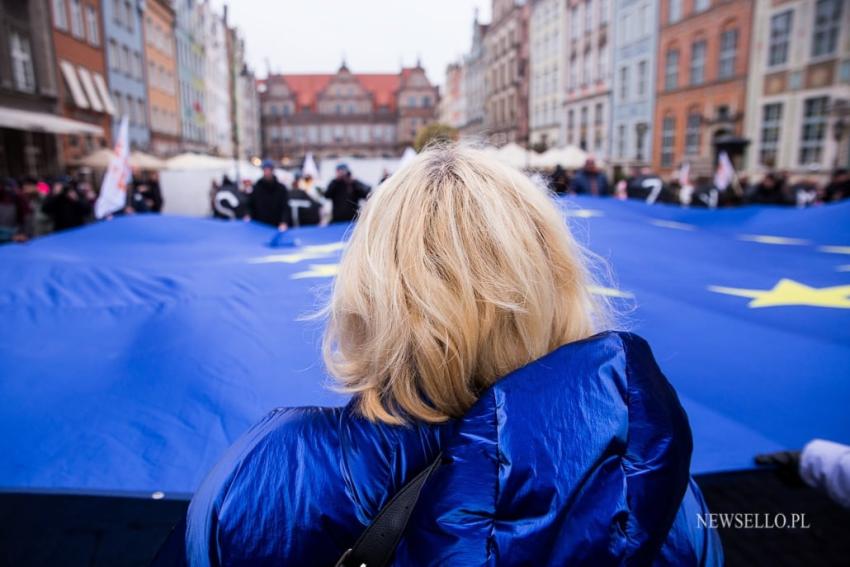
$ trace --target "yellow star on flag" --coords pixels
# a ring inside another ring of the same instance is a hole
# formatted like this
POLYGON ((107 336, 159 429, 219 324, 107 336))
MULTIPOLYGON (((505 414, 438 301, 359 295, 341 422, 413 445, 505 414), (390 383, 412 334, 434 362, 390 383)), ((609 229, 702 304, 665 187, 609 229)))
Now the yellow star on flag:
POLYGON ((335 277, 339 271, 339 264, 310 264, 309 270, 297 273, 291 276, 291 279, 320 278, 335 277))
POLYGON ((821 288, 814 288, 787 278, 782 278, 772 289, 766 290, 734 288, 719 286, 708 286, 710 291, 734 296, 752 298, 747 307, 753 308, 787 306, 803 306, 850 309, 850 285, 837 286, 821 288))

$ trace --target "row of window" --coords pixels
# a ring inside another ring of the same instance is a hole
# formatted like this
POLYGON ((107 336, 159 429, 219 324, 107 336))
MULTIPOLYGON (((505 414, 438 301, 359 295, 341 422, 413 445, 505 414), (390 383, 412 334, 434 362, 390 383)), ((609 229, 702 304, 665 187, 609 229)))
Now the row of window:
MULTIPOLYGON (((813 58, 829 56, 835 54, 838 44, 843 6, 842 0, 819 0, 815 7, 813 31, 811 38, 810 54, 813 58)), ((786 64, 789 58, 789 51, 794 23, 794 13, 792 8, 775 14, 770 18, 769 39, 767 54, 767 67, 774 67, 786 64)))
MULTIPOLYGON (((619 158, 626 158, 626 148, 627 140, 629 135, 626 124, 620 124, 618 126, 616 136, 616 150, 615 155, 619 158)), ((644 156, 643 150, 648 133, 647 131, 641 132, 635 128, 631 132, 634 137, 635 156, 644 156)))
POLYGON ((145 21, 145 38, 147 44, 155 48, 168 57, 173 57, 174 51, 174 43, 172 34, 157 21, 147 15, 145 21))
MULTIPOLYGON (((737 29, 726 29, 720 35, 717 80, 725 80, 734 77, 736 70, 739 34, 737 29)), ((708 43, 706 39, 698 39, 691 44, 688 84, 692 86, 703 85, 708 79, 706 69, 708 43)), ((665 90, 674 90, 680 86, 680 64, 681 56, 679 47, 672 47, 667 50, 665 57, 664 84, 665 90)))
POLYGON ((76 39, 86 40, 93 46, 100 46, 100 32, 97 9, 95 5, 86 3, 84 7, 82 0, 52 0, 52 12, 54 27, 63 31, 69 31, 76 39))
POLYGON ((112 0, 113 21, 118 25, 123 27, 130 32, 134 32, 136 25, 136 13, 133 4, 130 0, 112 0))
POLYGON ((160 108, 155 105, 151 105, 151 129, 158 132, 174 135, 179 134, 179 118, 176 113, 160 108))
POLYGON ((608 47, 607 43, 603 43, 597 50, 586 49, 581 57, 576 52, 571 56, 569 65, 567 85, 568 90, 572 91, 580 86, 583 87, 598 81, 605 81, 608 77, 608 47))
POLYGON ((647 3, 643 3, 635 10, 621 10, 619 29, 617 31, 617 39, 618 45, 623 46, 652 34, 655 28, 655 24, 652 11, 647 3))
POLYGON ((149 61, 148 66, 148 81, 150 86, 172 96, 176 95, 176 79, 174 71, 170 69, 166 69, 163 65, 154 63, 153 61, 149 61))
POLYGON ((632 67, 628 65, 621 66, 619 72, 618 97, 620 102, 625 103, 635 100, 642 100, 648 95, 648 79, 649 65, 647 60, 640 60, 634 66, 634 72, 635 82, 633 87, 631 81, 631 75, 632 67))
POLYGON ((506 88, 514 82, 517 76, 516 59, 512 57, 508 60, 504 60, 496 68, 491 68, 489 73, 486 75, 487 89, 492 91, 499 90, 506 88))
MULTIPOLYGON (((825 96, 804 99, 803 118, 801 126, 798 162, 801 166, 822 163, 824 144, 826 138, 829 111, 829 98, 825 96)), ((762 117, 759 143, 759 163, 768 166, 776 166, 783 115, 783 103, 777 102, 764 105, 762 109, 762 117)))
POLYGON ((498 125, 513 124, 515 119, 517 103, 517 97, 513 94, 508 95, 489 100, 487 104, 488 108, 485 116, 488 120, 490 126, 498 125))
POLYGON ((586 105, 582 106, 579 111, 579 123, 577 129, 575 123, 575 112, 573 108, 568 109, 567 114, 567 126, 566 131, 567 137, 566 141, 568 145, 578 145, 585 148, 591 149, 596 152, 601 152, 603 148, 605 124, 604 107, 603 103, 599 102, 592 107, 594 112, 593 121, 593 137, 591 146, 588 143, 587 137, 589 129, 589 118, 590 106, 586 105))
POLYGON ((327 125, 288 126, 270 126, 265 129, 267 139, 273 142, 317 143, 350 142, 365 143, 376 142, 381 143, 394 141, 396 133, 396 125, 388 124, 360 124, 354 125, 338 124, 334 125, 326 124, 327 125))
POLYGON ((609 0, 585 0, 583 4, 577 3, 572 6, 570 16, 570 34, 573 39, 578 39, 582 33, 590 33, 597 22, 599 26, 606 24, 608 20, 608 14, 609 0), (580 25, 583 20, 584 26, 580 25))
POLYGON ((110 39, 108 45, 108 51, 107 53, 110 69, 114 71, 119 72, 133 79, 140 80, 144 80, 142 57, 141 53, 132 49, 126 45, 119 45, 115 39, 110 39))
POLYGON ((113 91, 113 99, 117 107, 118 116, 128 115, 129 124, 143 127, 147 126, 147 118, 145 102, 142 98, 136 98, 131 95, 113 91))
MULTIPOLYGON (((667 14, 669 23, 675 23, 679 21, 684 17, 683 10, 683 0, 668 0, 668 9, 667 14)), ((710 0, 693 0, 693 13, 696 14, 706 11, 710 6, 710 0)))

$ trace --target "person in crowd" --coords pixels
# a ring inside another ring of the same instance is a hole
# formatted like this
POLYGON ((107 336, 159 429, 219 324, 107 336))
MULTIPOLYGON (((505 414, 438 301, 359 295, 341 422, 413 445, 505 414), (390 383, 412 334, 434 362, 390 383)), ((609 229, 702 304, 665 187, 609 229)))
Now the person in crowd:
POLYGON ((160 213, 163 205, 163 200, 158 180, 145 173, 137 172, 134 173, 133 178, 128 195, 128 202, 127 207, 136 213, 160 213))
POLYGON ((570 186, 573 193, 594 196, 608 196, 610 192, 608 180, 604 172, 600 171, 597 167, 594 158, 588 158, 585 163, 584 167, 576 173, 570 186))
POLYGON ((647 343, 634 334, 610 331, 614 318, 604 298, 592 294, 593 275, 556 202, 527 177, 476 149, 451 146, 426 150, 376 190, 355 227, 342 258, 328 306, 324 348, 327 370, 352 397, 346 407, 277 409, 236 442, 195 493, 187 514, 182 553, 190 565, 309 565, 316 566, 403 565, 721 565, 723 560, 717 530, 697 529, 697 516, 709 511, 689 473, 692 439, 687 417, 674 390, 660 370, 647 343), (395 516, 405 531, 376 543, 366 531, 370 551, 354 543, 392 499, 421 472, 425 480, 408 522, 395 516))
POLYGON ((16 182, 10 178, 0 179, 0 243, 11 242, 21 242, 27 240, 26 228, 31 211, 16 182))
POLYGON ((46 198, 43 204, 43 210, 52 220, 54 230, 59 231, 79 227, 86 223, 93 211, 93 202, 85 192, 79 189, 77 183, 66 177, 54 180, 51 194, 46 198))
POLYGON ((768 172, 760 182, 751 187, 750 193, 746 197, 747 202, 754 204, 783 205, 790 204, 786 196, 785 179, 781 174, 773 172, 768 172))
POLYGON ((248 199, 247 207, 248 213, 245 220, 253 220, 276 227, 280 230, 286 230, 291 224, 291 213, 288 201, 288 192, 286 186, 279 182, 274 173, 274 163, 270 160, 264 160, 262 164, 263 175, 254 185, 248 199))
POLYGON ((328 186, 324 196, 332 203, 332 222, 347 222, 356 219, 360 206, 360 201, 368 198, 370 187, 358 180, 354 179, 350 170, 346 164, 339 164, 336 169, 336 177, 328 186))
POLYGON ((840 201, 844 199, 850 198, 850 170, 841 168, 835 170, 828 184, 824 187, 823 196, 823 201, 828 203, 840 201))
POLYGON ((33 177, 25 177, 22 181, 20 190, 23 198, 27 203, 30 213, 26 218, 24 232, 28 238, 32 238, 48 234, 53 230, 51 219, 43 210, 43 204, 46 198, 45 194, 39 186, 39 180, 33 177))
POLYGON ((631 174, 626 180, 626 193, 629 199, 633 199, 642 200, 650 204, 658 202, 666 202, 670 200, 669 193, 665 188, 662 179, 658 176, 654 174, 649 166, 633 166, 631 174))
POLYGON ((297 174, 292 188, 289 192, 289 203, 291 210, 291 217, 294 226, 316 225, 322 223, 322 203, 306 190, 312 183, 312 176, 308 175, 302 176, 297 174))
POLYGON ((213 197, 213 217, 221 219, 226 219, 230 220, 244 217, 248 214, 247 205, 247 196, 238 188, 237 184, 226 175, 223 175, 221 184, 215 182, 214 185, 216 191, 213 197))
POLYGON ((164 201, 159 180, 159 174, 155 171, 151 171, 147 173, 145 178, 149 197, 152 202, 151 205, 151 212, 160 214, 164 205, 164 201))
POLYGON ((566 170, 559 164, 557 164, 550 178, 550 186, 553 191, 558 194, 565 194, 569 191, 570 185, 570 179, 566 170))

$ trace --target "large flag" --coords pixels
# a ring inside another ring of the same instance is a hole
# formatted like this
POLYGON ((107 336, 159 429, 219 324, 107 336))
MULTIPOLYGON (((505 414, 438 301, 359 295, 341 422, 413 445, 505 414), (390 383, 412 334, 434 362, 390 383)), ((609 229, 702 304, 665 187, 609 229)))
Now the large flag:
POLYGON ((315 180, 319 180, 319 171, 315 161, 312 153, 308 152, 305 157, 302 167, 302 176, 311 176, 315 180))
POLYGON ((109 167, 103 180, 99 196, 95 204, 95 215, 99 220, 124 208, 127 200, 127 187, 131 174, 129 164, 128 117, 124 115, 121 122, 109 167))
MULTIPOLYGON (((321 307, 338 269, 349 228, 346 224, 294 229, 288 234, 295 246, 271 249, 267 244, 277 229, 254 223, 229 222, 165 215, 133 215, 40 239, 24 247, 0 247, 0 282, 16 282, 0 287, 0 486, 4 490, 63 490, 87 493, 191 493, 234 439, 277 406, 344 405, 346 398, 328 388, 329 380, 321 361, 321 322, 306 317, 321 307)), ((754 454, 801 447, 814 437, 850 444, 850 379, 850 202, 807 209, 744 207, 711 211, 578 196, 562 203, 577 238, 610 263, 617 277, 605 279, 590 291, 622 307, 620 324, 646 337, 687 411, 694 438, 692 469, 696 474, 749 468, 754 454)))
POLYGON ((727 189, 731 185, 735 178, 735 169, 728 155, 725 151, 721 151, 719 155, 717 169, 714 178, 714 185, 718 190, 723 191, 727 189))

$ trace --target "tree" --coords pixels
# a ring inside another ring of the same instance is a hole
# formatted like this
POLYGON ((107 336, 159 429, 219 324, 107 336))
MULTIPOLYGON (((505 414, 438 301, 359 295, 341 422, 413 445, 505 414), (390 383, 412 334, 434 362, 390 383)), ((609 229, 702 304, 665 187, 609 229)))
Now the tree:
POLYGON ((414 148, 418 153, 430 144, 435 143, 456 141, 459 136, 458 130, 450 125, 439 123, 432 123, 420 129, 416 136, 414 143, 414 148))

